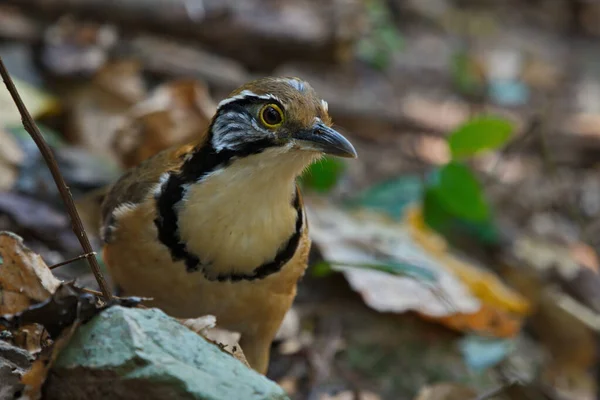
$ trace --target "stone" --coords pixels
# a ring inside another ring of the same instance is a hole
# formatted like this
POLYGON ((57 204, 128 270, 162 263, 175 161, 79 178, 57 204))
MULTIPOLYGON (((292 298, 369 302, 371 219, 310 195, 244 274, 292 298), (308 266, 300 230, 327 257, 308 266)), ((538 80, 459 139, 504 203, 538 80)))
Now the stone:
POLYGON ((283 389, 270 380, 245 366, 239 361, 157 309, 134 309, 114 306, 101 313, 77 330, 65 348, 63 348, 49 374, 44 393, 47 399, 145 399, 260 400, 289 400, 283 389))

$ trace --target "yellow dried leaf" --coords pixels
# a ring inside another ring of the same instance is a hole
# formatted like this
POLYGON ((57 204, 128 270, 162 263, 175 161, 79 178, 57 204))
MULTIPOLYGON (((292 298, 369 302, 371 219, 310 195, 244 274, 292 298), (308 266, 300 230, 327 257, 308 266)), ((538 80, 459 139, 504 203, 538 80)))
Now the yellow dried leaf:
MULTIPOLYGON (((44 115, 56 113, 59 109, 58 99, 46 93, 19 79, 13 78, 16 88, 29 112, 34 119, 44 115)), ((21 125, 21 116, 8 91, 4 87, 0 91, 0 124, 6 126, 16 124, 21 125)))
POLYGON ((485 303, 495 308, 524 316, 528 315, 531 308, 529 302, 521 295, 507 286, 493 273, 460 259, 449 252, 447 244, 443 238, 425 225, 420 207, 413 207, 406 211, 405 218, 413 238, 436 258, 450 271, 469 287, 472 292, 485 303))
POLYGON ((0 128, 0 190, 10 190, 14 185, 18 177, 18 169, 24 158, 24 153, 13 136, 0 128))
POLYGON ((458 313, 446 316, 435 317, 419 314, 424 318, 441 324, 451 329, 463 332, 475 332, 482 335, 506 338, 514 337, 518 335, 522 326, 522 319, 516 317, 510 313, 493 307, 487 304, 483 304, 477 312, 469 314, 463 313, 458 313))
POLYGON ((24 310, 32 304, 45 300, 55 291, 60 284, 59 280, 53 276, 50 270, 41 257, 24 246, 22 238, 9 232, 0 232, 0 314, 13 314, 24 310))

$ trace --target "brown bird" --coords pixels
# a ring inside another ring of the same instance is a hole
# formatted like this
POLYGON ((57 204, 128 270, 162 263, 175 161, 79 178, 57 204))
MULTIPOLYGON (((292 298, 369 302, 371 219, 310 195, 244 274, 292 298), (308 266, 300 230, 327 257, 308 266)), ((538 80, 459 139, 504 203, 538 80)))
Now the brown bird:
POLYGON ((206 133, 189 144, 160 152, 125 174, 110 190, 102 205, 102 236, 104 243, 103 255, 114 282, 122 293, 154 298, 151 304, 178 318, 191 318, 209 314, 216 315, 218 326, 241 333, 240 343, 250 365, 261 373, 266 373, 271 342, 295 296, 297 282, 306 269, 310 242, 304 209, 296 178, 310 164, 325 154, 356 158, 356 153, 350 142, 332 128, 326 102, 320 99, 308 83, 296 78, 266 78, 246 84, 221 101, 206 133))

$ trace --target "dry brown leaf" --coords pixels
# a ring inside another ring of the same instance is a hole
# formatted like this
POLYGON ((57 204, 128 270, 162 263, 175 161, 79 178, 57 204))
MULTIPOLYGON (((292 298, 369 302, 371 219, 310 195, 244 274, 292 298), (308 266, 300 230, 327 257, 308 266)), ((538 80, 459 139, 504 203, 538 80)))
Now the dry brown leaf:
POLYGON ((440 383, 426 386, 421 389, 414 400, 466 400, 476 398, 476 393, 471 389, 461 385, 453 383, 440 383))
POLYGON ((216 317, 210 315, 206 315, 201 317, 189 319, 179 319, 179 322, 191 330, 195 332, 216 345, 224 351, 237 359, 250 368, 239 342, 241 336, 239 333, 226 330, 216 327, 216 317))
POLYGON ((211 119, 216 110, 216 106, 211 98, 205 85, 195 80, 178 80, 163 85, 158 88, 145 100, 137 104, 127 112, 126 118, 121 126, 113 144, 115 150, 119 155, 125 167, 131 167, 162 150, 177 144, 182 144, 201 134, 207 129, 211 119))
POLYGON ((108 156, 118 160, 118 156, 114 153, 113 144, 118 128, 122 125, 126 111, 145 96, 145 90, 141 76, 141 71, 137 63, 122 61, 108 64, 100 69, 90 83, 80 89, 66 93, 65 100, 69 114, 69 123, 67 134, 70 141, 94 153, 108 156))
POLYGON ((23 311, 32 304, 45 300, 57 289, 61 282, 53 276, 49 268, 39 256, 24 246, 22 238, 9 232, 0 232, 0 314, 13 314, 23 311))
POLYGON ((206 332, 209 328, 214 328, 216 325, 216 317, 212 315, 206 315, 201 317, 188 319, 180 319, 179 321, 185 326, 196 333, 200 335, 205 336, 206 332))
POLYGON ((118 60, 106 65, 98 71, 94 78, 94 84, 107 91, 133 104, 143 100, 147 93, 147 91, 144 80, 142 76, 142 67, 138 61, 130 60, 118 60))
POLYGON ((41 324, 28 324, 19 328, 12 336, 12 341, 14 345, 26 350, 33 355, 38 354, 47 344, 50 339, 48 333, 41 324))
POLYGON ((46 349, 46 352, 41 354, 38 358, 32 365, 31 369, 21 378, 21 382, 26 386, 20 400, 37 400, 41 398, 43 386, 46 380, 49 371, 60 352, 69 342, 76 330, 80 326, 80 322, 75 322, 69 329, 65 329, 50 348, 46 349))

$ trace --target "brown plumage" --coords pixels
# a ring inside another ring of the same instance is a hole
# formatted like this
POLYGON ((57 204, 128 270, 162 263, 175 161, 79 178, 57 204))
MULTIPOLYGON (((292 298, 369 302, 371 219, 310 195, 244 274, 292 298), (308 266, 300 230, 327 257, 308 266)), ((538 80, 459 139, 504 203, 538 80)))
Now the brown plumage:
POLYGON ((114 281, 125 294, 152 297, 154 305, 175 317, 190 318, 208 314, 216 315, 218 326, 241 333, 241 345, 251 366, 262 373, 267 370, 270 344, 296 293, 296 285, 306 268, 310 242, 302 201, 294 180, 305 167, 325 153, 349 157, 357 156, 350 143, 332 129, 326 105, 306 82, 293 78, 267 78, 244 85, 221 102, 207 133, 190 144, 161 152, 127 173, 113 186, 102 206, 104 257, 114 281))

